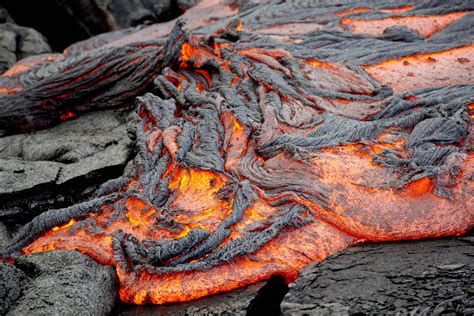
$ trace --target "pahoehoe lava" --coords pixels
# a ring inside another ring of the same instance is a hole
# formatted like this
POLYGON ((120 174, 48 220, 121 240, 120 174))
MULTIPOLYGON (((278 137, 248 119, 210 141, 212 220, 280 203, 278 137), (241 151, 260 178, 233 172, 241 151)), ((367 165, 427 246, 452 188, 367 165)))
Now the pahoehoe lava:
POLYGON ((474 3, 458 1, 372 1, 355 5, 348 1, 336 6, 331 1, 249 2, 238 5, 232 2, 204 1, 184 14, 184 20, 148 28, 95 48, 94 40, 69 48, 64 55, 55 54, 31 58, 16 65, 0 78, 0 134, 22 133, 45 128, 89 111, 119 107, 136 109, 136 119, 129 127, 135 141, 135 155, 131 176, 106 181, 89 201, 61 209, 46 211, 24 226, 0 255, 6 257, 58 249, 82 251, 103 264, 115 266, 120 280, 120 299, 138 304, 183 301, 233 289, 278 275, 292 282, 302 267, 362 241, 385 241, 459 235, 474 227, 473 196, 472 121, 474 106, 474 3))

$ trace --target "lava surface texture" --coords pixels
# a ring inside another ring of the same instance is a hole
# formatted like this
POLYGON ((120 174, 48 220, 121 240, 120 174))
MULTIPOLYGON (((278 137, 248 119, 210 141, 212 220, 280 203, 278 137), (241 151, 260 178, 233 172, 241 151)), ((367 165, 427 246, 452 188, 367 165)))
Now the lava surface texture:
POLYGON ((130 174, 104 183, 90 201, 62 209, 46 211, 27 224, 0 254, 5 257, 59 249, 81 250, 102 264, 114 266, 120 279, 120 298, 138 304, 184 301, 241 287, 279 274, 292 282, 301 268, 359 242, 400 240, 459 235, 474 227, 473 194, 473 136, 471 123, 474 107, 474 1, 371 1, 336 5, 329 1, 247 1, 241 4, 205 0, 185 13, 183 20, 153 26, 108 42, 101 36, 101 46, 91 40, 67 49, 65 53, 36 57, 21 62, 0 77, 0 129, 3 134, 23 133, 51 126, 87 112, 107 108, 134 108, 137 118, 129 128, 136 142, 136 154, 130 174))

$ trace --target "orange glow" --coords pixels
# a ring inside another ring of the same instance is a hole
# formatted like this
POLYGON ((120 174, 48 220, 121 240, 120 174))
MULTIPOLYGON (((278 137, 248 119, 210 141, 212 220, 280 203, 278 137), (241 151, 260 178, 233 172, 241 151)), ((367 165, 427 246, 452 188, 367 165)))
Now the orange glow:
POLYGON ((419 196, 433 191, 433 184, 431 179, 427 177, 424 178, 420 179, 412 182, 407 185, 406 189, 412 194, 416 196, 419 196))
POLYGON ((237 132, 236 133, 242 130, 243 127, 239 121, 235 120, 233 126, 233 132, 237 132))
POLYGON ((207 194, 210 196, 218 191, 223 185, 223 179, 218 176, 214 173, 210 171, 190 169, 189 171, 185 169, 179 169, 172 178, 169 184, 170 189, 177 190, 182 192, 189 189, 195 191, 207 194), (209 191, 210 187, 212 189, 209 191))
POLYGON ((195 54, 195 50, 192 45, 186 42, 182 45, 181 54, 181 60, 186 61, 190 60, 193 56, 195 54))
POLYGON ((14 65, 2 74, 1 76, 6 77, 16 77, 39 66, 44 63, 51 62, 61 59, 62 56, 59 54, 39 54, 41 55, 31 56, 22 60, 21 60, 14 65))
POLYGON ((215 59, 215 56, 208 50, 204 47, 199 45, 194 45, 188 42, 186 42, 182 45, 180 58, 183 63, 182 63, 180 67, 186 67, 186 62, 190 61, 193 58, 195 62, 195 66, 198 67, 202 64, 203 61, 210 59, 215 59))
MULTIPOLYGON (((339 11, 334 15, 337 16, 343 16, 351 14, 367 12, 373 11, 377 10, 371 8, 365 7, 357 7, 351 9, 339 11)), ((392 8, 380 9, 378 11, 392 13, 400 13, 409 11, 415 7, 412 5, 407 5, 405 6, 398 7, 392 8)))
MULTIPOLYGON (((200 69, 196 69, 195 71, 202 76, 205 80, 208 87, 210 87, 212 84, 212 80, 211 76, 207 71, 200 69)), ((201 92, 207 90, 207 86, 206 88, 200 81, 196 81, 196 87, 199 92, 201 92)))
MULTIPOLYGON (((410 182, 408 171, 385 166, 380 160, 389 148, 403 159, 411 156, 413 149, 406 145, 410 135, 409 129, 397 126, 375 131, 371 136, 317 143, 308 149, 298 141, 328 123, 327 117, 334 115, 364 123, 385 108, 393 96, 380 98, 380 89, 359 70, 342 63, 295 57, 290 49, 243 48, 233 42, 217 43, 206 38, 203 45, 197 35, 181 46, 179 61, 168 68, 159 79, 167 80, 165 97, 175 100, 162 106, 168 106, 164 122, 157 122, 161 115, 152 115, 142 106, 139 116, 145 126, 140 132, 145 138, 133 167, 134 178, 119 187, 120 196, 90 212, 86 217, 69 219, 44 233, 22 250, 24 254, 68 248, 85 253, 101 263, 115 267, 120 283, 120 300, 136 304, 180 302, 231 290, 278 275, 290 282, 296 278, 300 269, 357 243, 368 241, 387 241, 457 235, 472 227, 473 214, 464 208, 473 201, 466 193, 472 181, 468 172, 461 173, 452 189, 452 200, 435 195, 437 179, 426 177, 410 182), (260 75, 258 66, 277 72, 287 83, 260 75), (171 244, 177 251, 167 255, 147 256, 153 252, 160 252, 171 244), (206 125, 198 125, 203 116, 217 134, 206 135, 206 125), (241 103, 255 107, 255 118, 242 111, 241 103), (231 88, 236 101, 233 105, 220 90, 231 88), (295 135, 296 145, 271 142, 295 135), (255 238, 258 247, 242 250, 248 240, 242 237, 255 238), (240 246, 237 256, 227 258, 228 247, 240 246), (200 148, 219 144, 212 156, 200 148), (296 84, 300 79, 306 81, 307 89, 296 84), (226 86, 218 80, 223 72, 226 86), (195 234, 204 239, 192 240, 195 234)), ((445 84, 474 83, 472 69, 474 45, 439 52, 403 57, 363 67, 368 74, 397 92, 445 84), (449 80, 441 80, 450 71, 449 80)), ((388 18, 411 26, 428 21, 419 17, 388 18)), ((284 32, 299 28, 299 24, 269 27, 272 32, 284 32)), ((337 12, 340 16, 373 10, 363 7, 337 12)), ((402 94, 407 101, 417 101, 417 91, 402 94)), ((463 170, 472 170, 471 160, 462 158, 463 170)), ((345 19, 356 31, 361 20, 345 19)), ((406 6, 385 11, 402 12, 413 8, 406 6)), ((60 117, 65 120, 77 115, 68 111, 60 117)), ((383 19, 380 27, 391 24, 392 20, 383 19)), ((302 22, 307 25, 304 31, 320 26, 302 22)), ((474 104, 468 104, 468 111, 474 110, 474 104)), ((241 21, 235 30, 244 29, 241 21)))
POLYGON ((330 69, 331 69, 335 68, 329 63, 313 59, 311 60, 306 61, 311 65, 315 67, 322 67, 330 69))
POLYGON ((57 226, 51 229, 54 231, 57 231, 61 229, 65 229, 71 226, 75 223, 76 223, 76 220, 75 219, 71 219, 68 223, 64 225, 59 227, 57 226))
POLYGON ((241 22, 240 21, 236 27, 236 30, 241 31, 243 28, 243 23, 241 22))
POLYGON ((474 73, 470 70, 474 68, 474 45, 466 46, 433 53, 418 54, 397 59, 388 60, 375 65, 364 66, 364 69, 375 79, 383 83, 391 86, 395 92, 399 92, 414 89, 418 89, 430 87, 451 85, 458 84, 470 84, 474 83, 474 73), (446 72, 449 72, 450 76, 446 78, 446 72))
POLYGON ((0 88, 0 94, 15 94, 18 92, 16 91, 5 88, 0 88))
POLYGON ((336 98, 337 101, 341 103, 346 104, 350 103, 350 100, 338 98, 336 98))
POLYGON ((267 55, 272 57, 276 59, 283 57, 286 58, 290 58, 291 54, 285 50, 276 48, 271 49, 253 48, 245 48, 247 49, 242 49, 237 52, 240 54, 246 56, 250 54, 263 55, 267 55))
POLYGON ((128 210, 125 214, 129 222, 134 226, 145 225, 150 225, 153 221, 153 216, 156 211, 141 200, 130 196, 127 200, 127 210, 128 210))
POLYGON ((228 171, 233 171, 239 173, 237 165, 239 161, 244 154, 247 149, 248 145, 248 132, 245 126, 244 126, 232 115, 228 115, 224 117, 224 121, 226 128, 226 132, 225 137, 227 141, 228 145, 226 149, 226 160, 225 169, 228 171))
POLYGON ((356 8, 345 10, 340 11, 335 14, 337 16, 344 16, 350 14, 366 12, 372 11, 373 9, 365 7, 360 7, 356 8))
POLYGON ((77 115, 75 113, 71 112, 67 112, 65 113, 60 115, 60 119, 63 121, 73 118, 75 118, 77 115))
POLYGON ((411 10, 416 6, 412 5, 408 5, 404 6, 392 8, 384 9, 380 10, 383 11, 394 13, 399 13, 406 12, 411 10))
POLYGON ((441 31, 455 21, 460 19, 470 12, 453 12, 437 16, 408 16, 392 17, 380 19, 372 19, 368 20, 364 19, 360 19, 344 18, 340 21, 342 25, 350 25, 353 33, 365 33, 375 35, 382 35, 384 30, 389 27, 397 25, 400 25, 408 27, 425 37, 431 37, 432 35, 441 31))

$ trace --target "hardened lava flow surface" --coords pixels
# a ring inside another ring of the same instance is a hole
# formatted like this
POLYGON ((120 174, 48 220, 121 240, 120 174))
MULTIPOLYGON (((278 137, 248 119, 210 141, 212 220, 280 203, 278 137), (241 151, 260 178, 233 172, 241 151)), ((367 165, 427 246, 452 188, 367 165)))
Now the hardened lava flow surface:
POLYGON ((473 200, 472 121, 474 106, 474 4, 461 1, 370 1, 365 4, 335 6, 329 1, 247 3, 242 6, 207 0, 186 12, 187 25, 179 20, 171 31, 169 23, 150 27, 105 44, 106 35, 101 37, 102 48, 92 40, 69 48, 65 54, 36 57, 16 65, 0 78, 0 130, 8 134, 42 129, 87 111, 116 107, 134 107, 137 116, 130 128, 136 143, 136 154, 130 175, 105 182, 90 201, 62 209, 46 211, 28 223, 1 253, 5 257, 59 249, 81 250, 102 264, 114 266, 120 279, 121 300, 138 304, 183 301, 230 290, 278 275, 292 282, 300 269, 359 242, 397 240, 459 235, 474 227, 473 200))

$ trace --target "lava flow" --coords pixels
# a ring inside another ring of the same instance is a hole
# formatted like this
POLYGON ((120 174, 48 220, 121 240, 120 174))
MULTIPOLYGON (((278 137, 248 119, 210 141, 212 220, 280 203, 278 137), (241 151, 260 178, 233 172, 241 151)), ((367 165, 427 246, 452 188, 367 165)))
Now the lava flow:
MULTIPOLYGON (((259 8, 216 22, 216 30, 207 23, 195 31, 184 32, 179 20, 167 39, 154 39, 57 57, 23 63, 0 79, 0 99, 4 105, 0 112, 0 129, 7 133, 24 132, 46 127, 89 111, 109 107, 131 107, 137 112, 133 126, 136 150, 132 170, 125 176, 105 182, 90 201, 40 214, 23 228, 1 255, 8 256, 60 249, 78 250, 103 264, 115 266, 120 282, 120 299, 138 304, 184 301, 237 288, 280 274, 291 283, 301 268, 359 242, 400 240, 459 235, 474 227, 472 132, 470 112, 474 99, 472 28, 459 28, 465 37, 450 38, 448 22, 469 17, 471 7, 454 7, 452 15, 443 8, 420 6, 423 17, 417 18, 417 6, 370 8, 370 1, 364 9, 335 7, 323 17, 335 22, 307 29, 290 34, 278 17, 284 9, 278 4, 266 4, 278 23, 272 25, 254 17, 259 8), (415 25, 427 37, 435 32, 432 25, 442 21, 437 40, 413 38, 408 31, 400 38, 380 37, 377 25, 376 37, 342 33, 340 28, 351 14, 385 14, 388 28, 401 21, 404 26, 415 25), (394 14, 412 14, 400 19, 394 14)), ((304 23, 308 18, 304 9, 292 23, 304 23)))

